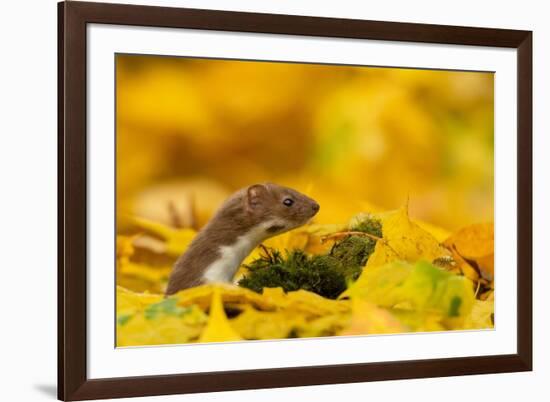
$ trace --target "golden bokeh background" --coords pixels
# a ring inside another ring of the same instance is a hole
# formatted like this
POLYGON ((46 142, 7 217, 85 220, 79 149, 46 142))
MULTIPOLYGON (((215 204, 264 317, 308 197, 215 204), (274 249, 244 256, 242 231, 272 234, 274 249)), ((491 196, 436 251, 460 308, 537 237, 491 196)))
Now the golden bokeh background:
POLYGON ((319 223, 343 223, 358 212, 394 209, 409 201, 410 216, 452 231, 469 224, 493 220, 493 73, 486 73, 223 60, 152 56, 116 55, 117 193, 117 215, 119 232, 125 231, 125 216, 135 215, 174 226, 201 227, 231 191, 258 182, 273 181, 307 193, 320 202, 321 210, 315 221, 319 223))

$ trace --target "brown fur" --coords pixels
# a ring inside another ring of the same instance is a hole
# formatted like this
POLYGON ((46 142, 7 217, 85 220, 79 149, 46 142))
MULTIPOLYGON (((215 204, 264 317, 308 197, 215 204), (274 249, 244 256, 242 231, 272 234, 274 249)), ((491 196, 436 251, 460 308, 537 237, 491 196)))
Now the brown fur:
POLYGON ((259 224, 275 219, 284 223, 278 223, 266 229, 265 238, 279 234, 304 224, 318 212, 319 206, 314 200, 292 189, 271 183, 253 185, 247 188, 239 190, 225 201, 214 216, 196 236, 186 251, 176 262, 171 274, 166 292, 167 296, 183 289, 204 284, 203 275, 206 269, 221 256, 219 249, 223 246, 229 246, 235 243, 239 237, 244 235, 259 224), (291 198, 294 202, 290 208, 282 203, 286 198, 291 198))

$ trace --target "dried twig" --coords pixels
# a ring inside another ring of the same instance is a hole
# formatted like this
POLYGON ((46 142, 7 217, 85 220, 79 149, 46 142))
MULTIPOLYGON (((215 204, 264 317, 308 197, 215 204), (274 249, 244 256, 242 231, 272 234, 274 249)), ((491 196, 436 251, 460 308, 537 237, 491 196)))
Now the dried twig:
POLYGON ((321 242, 323 243, 331 239, 338 239, 343 237, 352 236, 359 236, 371 238, 372 240, 379 241, 384 241, 384 239, 374 235, 365 232, 355 231, 345 231, 343 232, 338 232, 327 235, 321 237, 321 242))

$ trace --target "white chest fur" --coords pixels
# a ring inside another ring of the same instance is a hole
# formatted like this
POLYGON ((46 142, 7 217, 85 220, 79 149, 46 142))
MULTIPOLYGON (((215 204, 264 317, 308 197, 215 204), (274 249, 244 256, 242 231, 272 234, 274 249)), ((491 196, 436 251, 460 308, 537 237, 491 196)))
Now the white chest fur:
POLYGON ((221 257, 208 266, 203 275, 203 280, 208 283, 217 282, 231 282, 242 262, 252 251, 256 247, 263 241, 271 236, 267 233, 266 229, 276 224, 279 225, 284 224, 284 222, 274 221, 268 221, 253 228, 245 234, 238 237, 236 241, 230 245, 221 246, 219 250, 221 257))

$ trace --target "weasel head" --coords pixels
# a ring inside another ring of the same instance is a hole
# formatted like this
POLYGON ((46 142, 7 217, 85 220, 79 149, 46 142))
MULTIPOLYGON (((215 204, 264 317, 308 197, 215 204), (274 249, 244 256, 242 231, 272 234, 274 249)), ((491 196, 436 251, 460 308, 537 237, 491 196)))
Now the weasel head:
POLYGON ((279 234, 303 225, 316 215, 320 208, 319 204, 314 200, 299 192, 293 189, 272 183, 265 183, 261 184, 255 184, 247 188, 244 198, 246 212, 251 218, 264 227, 267 235, 272 236, 279 234))

